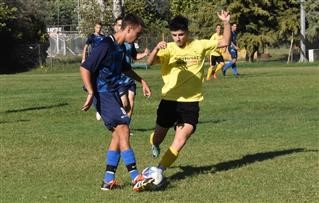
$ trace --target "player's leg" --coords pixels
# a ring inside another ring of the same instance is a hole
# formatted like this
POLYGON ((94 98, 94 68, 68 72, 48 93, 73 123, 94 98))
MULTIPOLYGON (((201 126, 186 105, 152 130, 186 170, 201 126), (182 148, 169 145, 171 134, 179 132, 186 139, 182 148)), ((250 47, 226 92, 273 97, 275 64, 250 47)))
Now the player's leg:
POLYGON ((218 56, 217 60, 216 58, 218 64, 216 68, 215 72, 213 76, 216 80, 217 78, 217 72, 221 70, 225 64, 224 61, 223 56, 218 56))
POLYGON ((167 151, 166 151, 161 160, 159 164, 159 169, 160 167, 163 171, 164 170, 169 167, 174 163, 177 158, 179 153, 182 149, 193 132, 194 128, 193 129, 193 125, 185 123, 186 124, 180 125, 179 125, 176 127, 176 131, 174 139, 171 145, 167 151))
POLYGON ((238 76, 239 74, 238 75, 238 70, 236 62, 237 62, 237 57, 233 59, 232 72, 234 76, 238 76))
POLYGON ((159 144, 160 145, 161 144, 165 137, 169 129, 169 128, 173 126, 177 119, 176 109, 177 105, 177 102, 173 101, 161 100, 161 101, 158 107, 157 112, 156 126, 154 132, 150 135, 150 139, 152 156, 154 157, 158 157, 160 152, 159 144))
POLYGON ((127 113, 129 117, 132 117, 133 112, 134 108, 134 104, 136 92, 136 85, 134 82, 133 86, 132 84, 128 90, 128 106, 130 107, 128 112, 127 113))
POLYGON ((155 130, 154 131, 150 136, 151 151, 153 156, 154 157, 158 157, 160 154, 160 147, 159 147, 162 142, 166 136, 169 129, 170 128, 166 128, 159 126, 161 125, 156 124, 155 130))
POLYGON ((210 58, 210 67, 208 68, 206 80, 210 80, 212 75, 214 71, 215 62, 214 58, 216 58, 212 55, 208 58, 210 58))
POLYGON ((197 102, 179 102, 177 108, 177 110, 179 117, 177 121, 175 137, 170 147, 163 156, 159 164, 159 167, 163 170, 164 170, 173 164, 177 158, 179 153, 185 145, 190 136, 195 132, 197 123, 198 123, 199 111, 199 103, 197 102))

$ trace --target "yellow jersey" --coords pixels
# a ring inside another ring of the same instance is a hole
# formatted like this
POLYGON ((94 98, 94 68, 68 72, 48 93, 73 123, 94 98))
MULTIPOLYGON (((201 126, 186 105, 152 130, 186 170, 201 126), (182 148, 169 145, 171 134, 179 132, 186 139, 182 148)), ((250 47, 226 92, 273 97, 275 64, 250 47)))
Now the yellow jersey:
POLYGON ((164 85, 162 88, 162 98, 166 100, 176 101, 181 102, 192 102, 199 101, 203 100, 202 89, 202 85, 204 81, 204 69, 203 67, 205 59, 206 52, 217 48, 218 42, 217 40, 191 40, 182 48, 177 46, 175 42, 167 43, 167 47, 158 51, 157 55, 160 59, 161 67, 161 72, 164 85))
MULTIPOLYGON (((221 53, 225 51, 225 48, 217 48, 219 49, 212 50, 209 55, 217 56, 221 56, 223 54, 221 53)), ((217 40, 218 41, 222 39, 223 37, 223 35, 219 35, 218 33, 214 33, 211 37, 210 40, 216 41, 214 40, 217 40)))

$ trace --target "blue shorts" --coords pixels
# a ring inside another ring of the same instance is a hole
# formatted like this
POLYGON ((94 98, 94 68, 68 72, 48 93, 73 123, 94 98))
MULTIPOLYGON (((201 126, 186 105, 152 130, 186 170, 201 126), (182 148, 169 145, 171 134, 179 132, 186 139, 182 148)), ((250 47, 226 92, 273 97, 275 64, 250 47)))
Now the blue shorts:
POLYGON ((122 105, 118 92, 111 93, 105 92, 101 93, 96 94, 96 109, 100 114, 104 122, 104 124, 109 130, 113 130, 116 126, 120 124, 124 124, 129 125, 130 123, 130 119, 126 112, 122 106, 122 105))
POLYGON ((232 48, 229 48, 228 50, 230 54, 232 59, 237 59, 238 55, 237 54, 237 50, 232 48))
POLYGON ((128 93, 128 91, 134 92, 134 95, 136 95, 136 86, 135 82, 133 83, 132 83, 125 85, 119 87, 118 92, 120 96, 122 96, 128 93))

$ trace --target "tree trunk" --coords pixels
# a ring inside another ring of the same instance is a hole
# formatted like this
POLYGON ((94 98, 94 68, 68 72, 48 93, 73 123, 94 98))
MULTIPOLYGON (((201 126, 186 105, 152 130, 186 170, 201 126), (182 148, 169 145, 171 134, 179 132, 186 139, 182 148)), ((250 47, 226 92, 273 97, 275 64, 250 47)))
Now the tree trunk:
POLYGON ((121 16, 123 16, 124 12, 124 0, 113 0, 113 16, 115 19, 121 16))

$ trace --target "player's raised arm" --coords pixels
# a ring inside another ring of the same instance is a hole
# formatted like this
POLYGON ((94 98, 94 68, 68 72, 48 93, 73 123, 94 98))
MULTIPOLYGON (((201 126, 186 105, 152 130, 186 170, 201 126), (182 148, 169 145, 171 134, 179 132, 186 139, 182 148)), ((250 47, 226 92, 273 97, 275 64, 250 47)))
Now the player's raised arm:
POLYGON ((166 48, 167 44, 166 41, 162 40, 164 41, 159 42, 157 45, 152 51, 149 55, 149 56, 147 60, 147 64, 150 65, 159 63, 159 56, 158 58, 157 54, 160 49, 162 49, 166 48))
POLYGON ((230 16, 229 12, 224 11, 222 10, 221 12, 217 13, 218 16, 221 21, 223 22, 224 26, 223 38, 218 42, 218 47, 225 47, 229 45, 230 44, 231 32, 231 27, 229 22, 230 20, 230 16))

